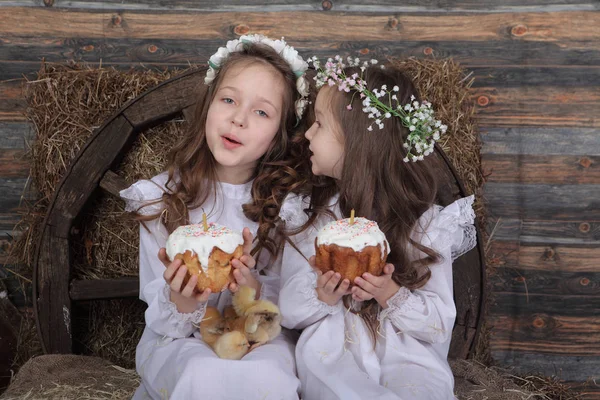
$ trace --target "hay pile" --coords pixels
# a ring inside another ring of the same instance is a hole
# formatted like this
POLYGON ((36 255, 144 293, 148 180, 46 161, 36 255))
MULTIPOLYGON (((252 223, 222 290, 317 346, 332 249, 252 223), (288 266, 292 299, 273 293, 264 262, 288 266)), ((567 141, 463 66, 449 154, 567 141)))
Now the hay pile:
MULTIPOLYGON (((40 225, 55 189, 70 163, 95 130, 112 114, 129 101, 153 86, 176 75, 179 71, 134 70, 126 72, 110 68, 89 68, 79 65, 42 64, 36 80, 25 82, 25 95, 27 102, 26 117, 34 125, 36 136, 28 155, 31 165, 31 181, 36 191, 38 201, 28 207, 21 222, 17 227, 25 236, 15 243, 15 254, 27 265, 32 265, 33 247, 37 240, 38 229, 30 229, 40 225)), ((98 199, 94 209, 83 225, 87 229, 79 234, 84 237, 76 253, 80 255, 75 262, 75 276, 90 279, 137 275, 137 258, 124 258, 132 255, 130 243, 137 249, 136 237, 130 234, 133 226, 121 223, 120 202, 98 199), (97 225, 99 218, 113 219, 102 224, 106 228, 110 226, 116 228, 108 232, 97 225), (127 247, 124 251, 118 244, 119 240, 127 247), (105 235, 110 237, 106 240, 98 238, 105 235), (107 244, 112 247, 109 253, 107 244)), ((164 169, 166 152, 177 138, 184 123, 180 120, 166 123, 139 136, 134 146, 116 171, 129 182, 151 177, 164 169)))
MULTIPOLYGON (((481 164, 481 142, 475 114, 475 108, 470 98, 471 94, 470 89, 474 79, 457 63, 450 59, 437 60, 433 58, 421 59, 412 58, 406 59, 389 58, 389 61, 413 80, 422 98, 430 102, 435 110, 435 117, 440 120, 448 126, 447 133, 441 137, 438 142, 448 157, 461 180, 467 194, 475 194, 474 210, 477 216, 477 223, 482 235, 488 276, 494 272, 494 266, 488 251, 491 239, 487 233, 487 218, 483 193, 483 187, 485 180, 481 164)), ((492 362, 488 343, 490 334, 484 319, 475 348, 475 356, 477 360, 487 364, 492 362)), ((488 288, 487 292, 488 296, 494 291, 488 288)), ((482 313, 486 316, 487 310, 483 309, 482 313)), ((491 302, 489 298, 487 304, 491 302)))
MULTIPOLYGON (((473 82, 473 78, 465 74, 465 70, 457 63, 450 59, 439 60, 410 58, 408 59, 390 59, 391 63, 412 78, 419 92, 423 98, 430 102, 435 110, 435 117, 448 126, 447 133, 440 138, 439 143, 457 171, 468 194, 475 194, 478 201, 484 182, 484 178, 481 166, 481 144, 475 116, 475 109, 470 100, 471 94, 469 90, 473 82)), ((476 204, 478 218, 485 217, 482 204, 476 204)))
POLYGON ((514 375, 508 370, 494 367, 488 367, 474 360, 452 360, 450 364, 455 378, 455 395, 461 400, 528 400, 532 399, 547 400, 578 400, 582 398, 579 394, 573 391, 565 384, 554 377, 526 376, 522 377, 514 375))

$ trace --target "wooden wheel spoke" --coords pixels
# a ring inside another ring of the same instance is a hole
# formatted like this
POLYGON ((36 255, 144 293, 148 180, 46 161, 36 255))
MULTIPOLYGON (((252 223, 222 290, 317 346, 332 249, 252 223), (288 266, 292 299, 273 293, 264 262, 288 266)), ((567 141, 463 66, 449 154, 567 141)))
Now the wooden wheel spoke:
POLYGON ((117 174, 108 169, 100 181, 99 186, 106 192, 119 199, 119 193, 121 190, 126 189, 129 185, 125 180, 117 174))
POLYGON ((132 297, 137 297, 139 293, 139 281, 138 277, 124 277, 117 279, 77 280, 71 281, 69 293, 71 300, 76 301, 91 300, 108 299, 132 297))

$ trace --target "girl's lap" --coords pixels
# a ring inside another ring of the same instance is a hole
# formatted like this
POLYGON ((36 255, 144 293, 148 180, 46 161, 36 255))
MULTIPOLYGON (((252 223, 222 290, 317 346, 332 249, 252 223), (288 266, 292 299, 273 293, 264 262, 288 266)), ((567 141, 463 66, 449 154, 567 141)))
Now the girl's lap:
POLYGON ((396 394, 402 399, 429 400, 444 400, 453 399, 453 379, 440 371, 436 371, 436 366, 430 368, 414 363, 405 363, 407 364, 390 365, 382 367, 381 384, 396 394))
POLYGON ((276 375, 280 373, 295 375, 295 361, 294 352, 295 344, 293 338, 282 333, 270 342, 254 349, 240 360, 229 360, 219 358, 214 352, 212 348, 199 338, 193 337, 178 339, 158 339, 155 343, 148 342, 142 348, 138 348, 139 354, 146 354, 145 360, 137 360, 144 366, 155 365, 160 368, 164 368, 182 371, 186 369, 216 371, 220 373, 242 371, 246 374, 269 372, 276 375))
POLYGON ((141 373, 146 391, 158 393, 166 389, 171 396, 187 396, 191 393, 202 393, 209 398, 227 395, 227 398, 275 398, 296 399, 299 381, 296 377, 293 340, 281 334, 271 342, 254 349, 241 360, 220 359, 209 346, 200 339, 193 337, 162 342, 158 340, 144 361, 141 373))

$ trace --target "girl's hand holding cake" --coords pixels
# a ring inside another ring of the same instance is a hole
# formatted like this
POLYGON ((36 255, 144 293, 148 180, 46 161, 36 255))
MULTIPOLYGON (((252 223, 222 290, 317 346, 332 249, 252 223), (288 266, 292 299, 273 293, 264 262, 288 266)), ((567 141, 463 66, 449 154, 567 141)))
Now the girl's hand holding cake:
POLYGON ((236 293, 239 289, 240 286, 248 286, 256 290, 257 299, 261 291, 261 284, 256 278, 252 270, 256 267, 256 261, 250 254, 252 246, 253 236, 248 228, 244 228, 242 235, 244 240, 243 247, 243 255, 238 259, 233 259, 231 263, 234 269, 232 271, 235 282, 230 283, 229 288, 231 292, 236 293))
POLYGON ((181 259, 176 259, 172 262, 170 261, 165 248, 160 248, 158 255, 160 261, 164 264, 166 268, 163 274, 165 280, 171 289, 171 299, 177 306, 179 312, 186 313, 195 311, 198 303, 202 303, 207 301, 211 292, 210 287, 201 292, 197 290, 197 286, 198 276, 192 275, 186 283, 185 280, 188 270, 181 259))
POLYGON ((251 244, 251 235, 247 232, 245 240, 242 234, 215 223, 207 223, 205 214, 203 214, 203 223, 180 226, 169 235, 165 249, 159 250, 159 257, 167 268, 162 276, 171 288, 171 300, 176 304, 178 311, 186 313, 195 311, 199 302, 206 302, 210 294, 225 290, 236 280, 233 272, 232 260, 242 258, 244 254, 244 245, 247 250, 251 244))
POLYGON ((387 308, 387 300, 393 296, 400 288, 398 284, 392 280, 392 273, 394 272, 394 268, 393 264, 386 264, 383 270, 383 275, 379 276, 374 276, 369 273, 365 273, 360 277, 356 277, 354 281, 355 285, 351 290, 353 299, 359 301, 366 301, 374 298, 380 305, 383 309, 387 308))
POLYGON ((310 265, 313 267, 318 276, 316 285, 317 296, 319 300, 331 306, 335 305, 340 301, 343 296, 351 293, 349 289, 350 285, 350 281, 348 279, 344 279, 340 282, 342 278, 340 273, 332 270, 323 273, 316 267, 315 260, 315 256, 311 256, 309 260, 310 265))

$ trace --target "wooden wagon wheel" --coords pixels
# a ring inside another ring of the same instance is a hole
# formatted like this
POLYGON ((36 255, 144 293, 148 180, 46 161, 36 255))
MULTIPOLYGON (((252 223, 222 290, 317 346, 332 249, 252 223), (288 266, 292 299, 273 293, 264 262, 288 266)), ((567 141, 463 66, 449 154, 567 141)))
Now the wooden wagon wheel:
POLYGON ((118 279, 91 281, 70 281, 71 257, 70 235, 73 222, 97 187, 117 196, 120 189, 126 187, 126 183, 110 170, 124 155, 139 132, 187 112, 195 102, 197 95, 194 89, 206 73, 201 69, 188 72, 168 80, 131 101, 104 123, 92 136, 73 161, 57 187, 41 229, 42 233, 36 247, 34 262, 34 281, 33 286, 37 329, 42 341, 43 350, 47 353, 72 353, 71 322, 71 301, 137 296, 137 279, 118 279))
MULTIPOLYGON (((484 247, 480 231, 476 223, 477 239, 476 247, 456 259, 453 263, 453 291, 456 308, 456 319, 449 351, 449 358, 466 358, 474 352, 484 318, 485 303, 487 295, 486 288, 486 275, 484 247)), ((454 167, 440 146, 436 143, 436 152, 441 156, 447 169, 443 172, 445 176, 445 183, 438 188, 438 203, 445 206, 457 199, 468 195, 454 167)))
MULTIPOLYGON (((34 308, 38 332, 42 340, 43 350, 47 353, 72 353, 71 320, 71 306, 74 301, 137 297, 139 290, 138 278, 105 279, 101 280, 71 280, 71 248, 70 243, 71 229, 76 218, 95 191, 101 189, 115 196, 128 184, 111 170, 122 158, 140 132, 183 114, 185 118, 194 105, 198 95, 195 89, 205 74, 205 69, 199 69, 175 77, 146 92, 128 103, 110 118, 93 135, 74 160, 57 187, 41 229, 42 233, 37 243, 34 260, 34 308)), ((455 261, 454 289, 457 306, 457 318, 450 351, 450 357, 466 358, 470 352, 482 320, 484 277, 483 250, 480 239, 478 246, 455 261)), ((456 198, 464 196, 464 190, 447 158, 441 153, 447 166, 446 172, 448 184, 443 187, 439 195, 442 204, 448 204, 456 198)))

